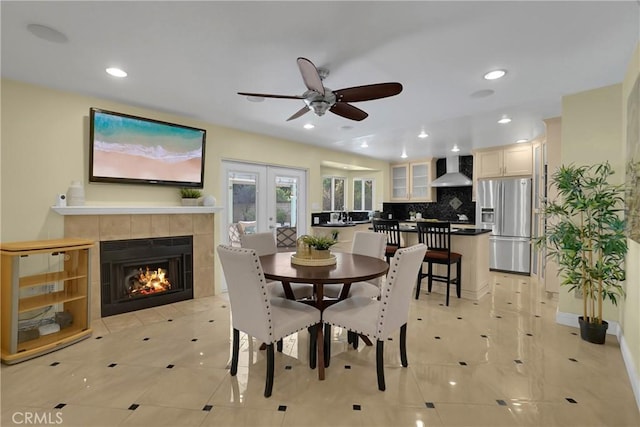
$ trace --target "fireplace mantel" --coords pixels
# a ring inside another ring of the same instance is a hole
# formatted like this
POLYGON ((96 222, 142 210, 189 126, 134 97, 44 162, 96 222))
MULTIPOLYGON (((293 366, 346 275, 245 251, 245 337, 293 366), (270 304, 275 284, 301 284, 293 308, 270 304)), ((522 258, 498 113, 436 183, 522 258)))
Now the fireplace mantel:
POLYGON ((223 207, 205 206, 80 206, 64 207, 52 206, 51 209, 55 212, 63 216, 70 215, 106 215, 141 214, 202 214, 213 213, 222 211, 223 207))

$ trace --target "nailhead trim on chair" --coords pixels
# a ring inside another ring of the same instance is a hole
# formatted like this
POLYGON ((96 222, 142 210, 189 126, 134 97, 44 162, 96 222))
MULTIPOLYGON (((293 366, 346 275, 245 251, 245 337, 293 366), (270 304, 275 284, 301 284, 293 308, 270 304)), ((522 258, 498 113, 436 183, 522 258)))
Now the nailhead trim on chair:
MULTIPOLYGON (((261 266, 259 258, 256 253, 255 250, 246 248, 241 248, 224 245, 220 245, 227 249, 236 252, 241 252, 250 251, 254 259, 254 262, 256 266, 256 272, 259 276, 259 281, 261 285, 263 296, 265 297, 266 307, 268 311, 267 313, 270 317, 271 313, 271 309, 270 300, 268 296, 268 291, 265 284, 266 282, 264 275, 261 270, 261 266)), ((273 338, 273 328, 271 324, 271 319, 268 319, 269 325, 269 330, 270 342, 264 344, 268 345, 278 341, 273 338)), ((295 330, 289 332, 285 332, 284 336, 287 336, 299 331, 309 328, 316 324, 309 324, 305 326, 295 330)))

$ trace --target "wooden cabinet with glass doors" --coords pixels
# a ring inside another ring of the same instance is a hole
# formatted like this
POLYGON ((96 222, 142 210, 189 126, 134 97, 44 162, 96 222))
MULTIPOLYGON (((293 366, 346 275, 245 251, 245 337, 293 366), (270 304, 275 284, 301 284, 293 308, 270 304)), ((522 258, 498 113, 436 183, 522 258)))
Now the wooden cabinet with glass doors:
POLYGON ((435 170, 433 159, 419 161, 408 163, 391 165, 391 201, 406 201, 427 202, 435 200, 435 189, 430 186, 434 178, 435 170))
POLYGON ((90 252, 94 245, 93 241, 82 239, 57 239, 8 243, 0 244, 1 270, 1 292, 0 317, 2 322, 1 331, 1 358, 4 363, 11 364, 23 361, 61 348, 91 336, 89 307, 90 299, 89 289, 90 281, 90 252))

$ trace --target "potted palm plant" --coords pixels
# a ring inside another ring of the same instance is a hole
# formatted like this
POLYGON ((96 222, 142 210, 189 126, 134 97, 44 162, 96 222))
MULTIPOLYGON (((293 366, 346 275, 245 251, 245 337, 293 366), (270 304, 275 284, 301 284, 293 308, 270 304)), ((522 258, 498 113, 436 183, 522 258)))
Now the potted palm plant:
POLYGON ((619 298, 624 298, 625 294, 622 283, 625 279, 624 259, 627 249, 625 230, 625 221, 621 214, 624 208, 624 186, 611 184, 607 181, 614 172, 609 163, 605 163, 585 166, 561 166, 552 176, 551 185, 557 189, 558 195, 557 199, 546 203, 544 209, 547 221, 547 229, 545 235, 535 239, 535 244, 546 248, 548 257, 557 262, 563 286, 569 286, 571 291, 581 292, 583 302, 583 314, 579 319, 582 339, 593 343, 604 344, 608 323, 602 319, 603 301, 609 299, 615 306, 619 298))

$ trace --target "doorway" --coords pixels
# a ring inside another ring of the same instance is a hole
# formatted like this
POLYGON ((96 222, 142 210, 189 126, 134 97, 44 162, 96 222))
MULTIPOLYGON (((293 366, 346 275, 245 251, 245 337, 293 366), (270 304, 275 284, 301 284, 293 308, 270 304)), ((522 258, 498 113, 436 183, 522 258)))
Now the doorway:
POLYGON ((240 235, 244 233, 273 232, 280 250, 293 250, 298 236, 306 233, 306 170, 239 162, 223 161, 222 177, 224 200, 223 222, 221 220, 221 242, 238 247, 240 235))

